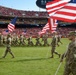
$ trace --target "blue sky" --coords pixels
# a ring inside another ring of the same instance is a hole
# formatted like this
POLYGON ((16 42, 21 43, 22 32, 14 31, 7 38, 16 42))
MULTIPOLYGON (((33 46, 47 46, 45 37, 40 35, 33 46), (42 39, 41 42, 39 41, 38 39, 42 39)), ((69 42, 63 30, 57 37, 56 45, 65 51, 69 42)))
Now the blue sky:
POLYGON ((0 0, 0 6, 4 6, 16 9, 21 10, 28 10, 32 11, 32 10, 37 11, 41 10, 39 11, 44 11, 46 10, 41 8, 39 9, 40 8, 36 6, 36 0, 0 0))

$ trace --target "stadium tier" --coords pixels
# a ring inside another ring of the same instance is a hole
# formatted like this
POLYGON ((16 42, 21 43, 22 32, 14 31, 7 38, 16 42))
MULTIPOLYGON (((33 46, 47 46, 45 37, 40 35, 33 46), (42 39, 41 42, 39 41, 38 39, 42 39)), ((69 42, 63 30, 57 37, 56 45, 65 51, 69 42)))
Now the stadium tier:
POLYGON ((42 12, 38 11, 40 12, 36 11, 28 11, 18 10, 14 9, 1 6, 0 7, 0 15, 5 16, 9 16, 16 17, 14 16, 23 17, 37 17, 40 18, 38 17, 42 18, 40 17, 45 18, 49 15, 45 12, 42 12))

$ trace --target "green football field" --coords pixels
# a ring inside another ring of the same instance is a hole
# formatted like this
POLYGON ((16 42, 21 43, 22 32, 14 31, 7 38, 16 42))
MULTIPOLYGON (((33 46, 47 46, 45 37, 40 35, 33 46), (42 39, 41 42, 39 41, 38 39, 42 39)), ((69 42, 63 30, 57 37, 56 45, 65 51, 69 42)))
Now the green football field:
MULTIPOLYGON (((51 55, 50 50, 51 52, 51 47, 49 46, 45 47, 11 47, 13 54, 14 52, 15 58, 11 58, 11 56, 8 52, 8 56, 7 54, 6 58, 2 59, 0 59, 0 75, 55 75, 55 73, 60 63, 60 58, 56 55, 54 55, 54 58, 50 58, 51 55)), ((68 43, 69 43, 69 40, 64 38, 65 39, 60 40, 64 43, 61 45, 60 43, 60 47, 58 47, 56 48, 57 52, 61 53, 62 54, 66 51, 68 43)), ((61 66, 57 74, 58 75, 62 75, 63 73, 65 61, 61 64, 61 66)), ((5 50, 5 47, 0 47, 0 56, 1 58, 5 50)), ((51 39, 48 39, 49 43, 51 42, 51 39)))

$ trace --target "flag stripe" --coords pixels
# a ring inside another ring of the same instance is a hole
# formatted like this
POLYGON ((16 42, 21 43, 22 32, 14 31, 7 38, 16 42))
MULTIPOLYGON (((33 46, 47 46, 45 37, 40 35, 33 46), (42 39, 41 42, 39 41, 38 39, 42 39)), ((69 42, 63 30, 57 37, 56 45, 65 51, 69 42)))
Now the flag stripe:
POLYGON ((52 30, 55 31, 57 27, 57 20, 55 19, 49 18, 49 25, 51 32, 52 30))
MULTIPOLYGON (((63 1, 63 4, 61 3, 61 1, 59 1, 61 5, 60 5, 62 7, 58 8, 59 5, 57 5, 58 3, 57 1, 56 2, 54 1, 52 2, 53 3, 53 5, 51 5, 51 2, 49 3, 49 9, 47 9, 47 11, 50 17, 54 19, 61 20, 66 22, 75 22, 76 21, 76 4, 73 3, 68 3, 69 2, 69 0, 68 1, 66 1, 65 0, 63 1), (58 9, 58 10, 54 10, 54 9, 58 9), (55 2, 55 3, 54 2, 55 2), (57 4, 56 3, 57 3, 57 4), (65 4, 66 3, 66 4, 65 4), (67 3, 68 3, 68 4, 67 3), (53 7, 54 6, 54 7, 53 7), (52 8, 51 7, 52 7, 52 8), (53 11, 52 10, 53 10, 53 11), (52 12, 51 12, 52 11, 52 12)), ((46 4, 46 7, 48 7, 48 5, 47 5, 48 3, 46 4)))
POLYGON ((17 18, 16 16, 11 22, 11 23, 8 24, 8 29, 11 33, 15 28, 15 25, 17 18))
POLYGON ((68 1, 71 1, 69 0, 65 1, 65 0, 60 1, 60 0, 59 1, 55 1, 47 3, 46 7, 48 14, 52 15, 57 11, 59 11, 57 10, 65 6, 65 3, 66 5, 68 1))
POLYGON ((56 31, 57 25, 58 24, 56 19, 52 19, 50 18, 49 17, 48 22, 43 28, 42 31, 39 32, 39 35, 46 33, 47 30, 50 30, 52 32, 56 31))
POLYGON ((8 26, 8 30, 11 31, 13 31, 15 29, 15 25, 14 25, 10 23, 8 26))
POLYGON ((47 31, 45 30, 49 30, 49 23, 48 23, 43 27, 42 31, 39 32, 39 35, 43 34, 47 31))

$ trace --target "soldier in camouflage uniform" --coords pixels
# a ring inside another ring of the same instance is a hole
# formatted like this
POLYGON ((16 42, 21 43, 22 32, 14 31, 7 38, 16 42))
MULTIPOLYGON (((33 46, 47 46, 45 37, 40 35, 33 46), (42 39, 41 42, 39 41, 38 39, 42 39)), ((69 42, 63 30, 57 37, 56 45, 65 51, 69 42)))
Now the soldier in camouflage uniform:
POLYGON ((68 46, 68 50, 63 54, 61 58, 61 62, 62 62, 64 57, 66 57, 66 60, 64 74, 62 75, 72 75, 70 74, 75 75, 76 75, 76 32, 72 31, 71 33, 70 31, 68 38, 70 39, 68 40, 72 40, 71 41, 68 46))
POLYGON ((49 46, 48 42, 47 38, 48 40, 48 35, 46 33, 43 37, 42 41, 44 42, 43 46, 49 46))
POLYGON ((19 39, 18 35, 15 35, 15 41, 14 39, 15 46, 18 46, 19 44, 18 39, 19 41, 19 39))
POLYGON ((51 45, 52 49, 51 50, 51 56, 52 54, 51 58, 52 58, 54 57, 54 53, 58 55, 60 58, 60 54, 56 52, 58 51, 54 50, 56 49, 56 45, 58 45, 59 47, 57 40, 57 35, 56 37, 57 33, 55 31, 53 34, 51 45))
POLYGON ((57 42, 63 44, 61 41, 61 34, 60 36, 58 32, 57 38, 57 42))
POLYGON ((9 33, 7 36, 7 42, 5 43, 7 43, 5 52, 2 58, 5 58, 8 52, 12 55, 12 58, 14 58, 14 56, 11 50, 11 37, 9 33))
POLYGON ((3 45, 3 36, 0 32, 0 45, 3 45))
POLYGON ((34 46, 34 43, 32 41, 32 37, 31 36, 27 39, 28 43, 28 46, 34 46))
POLYGON ((6 44, 7 38, 7 36, 5 34, 3 37, 3 44, 6 44))
POLYGON ((21 34, 19 39, 20 41, 19 45, 25 45, 24 40, 23 34, 22 36, 21 34))
POLYGON ((40 42, 40 37, 38 36, 37 35, 36 42, 35 46, 39 46, 37 45, 41 46, 42 44, 40 42))

